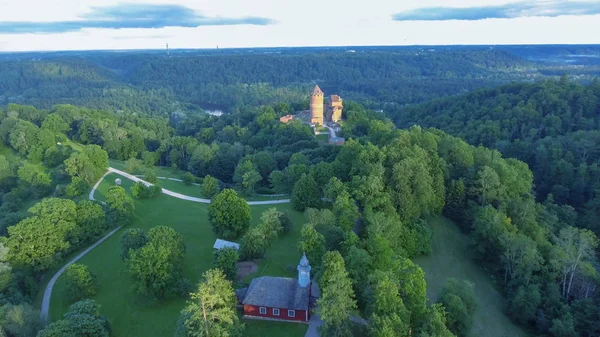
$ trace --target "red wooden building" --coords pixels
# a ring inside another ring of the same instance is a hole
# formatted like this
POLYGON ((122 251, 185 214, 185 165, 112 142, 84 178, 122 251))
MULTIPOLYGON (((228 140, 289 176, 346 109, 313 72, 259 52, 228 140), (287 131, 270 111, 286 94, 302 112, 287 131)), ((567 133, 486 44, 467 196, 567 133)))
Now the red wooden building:
POLYGON ((259 317, 271 319, 293 321, 308 322, 310 318, 310 310, 309 306, 310 300, 310 266, 305 256, 303 256, 298 267, 298 271, 299 275, 298 279, 278 277, 265 276, 253 279, 245 294, 244 298, 242 302, 245 316, 259 317))

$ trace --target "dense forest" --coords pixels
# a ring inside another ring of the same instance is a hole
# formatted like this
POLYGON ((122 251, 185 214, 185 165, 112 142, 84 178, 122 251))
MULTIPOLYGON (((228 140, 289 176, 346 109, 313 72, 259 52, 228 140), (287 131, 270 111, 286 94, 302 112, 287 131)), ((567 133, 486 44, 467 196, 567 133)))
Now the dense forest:
MULTIPOLYGON (((34 336, 39 326, 39 316, 30 304, 44 271, 65 261, 64 256, 120 224, 127 224, 134 210, 131 199, 121 187, 110 188, 106 206, 79 198, 108 166, 108 158, 127 160, 132 166, 172 166, 191 172, 202 181, 216 178, 220 187, 232 187, 250 195, 256 191, 291 193, 293 207, 308 214, 309 223, 303 226, 298 249, 305 252, 314 266, 323 296, 318 309, 325 323, 321 333, 334 336, 364 335, 385 337, 389 331, 422 336, 466 336, 475 307, 470 285, 451 280, 434 303, 427 301, 423 272, 409 258, 431 252, 431 232, 426 219, 438 213, 456 221, 474 240, 479 263, 497 278, 508 299, 507 311, 515 320, 544 336, 594 336, 599 332, 596 257, 597 238, 592 232, 569 225, 569 209, 549 199, 537 204, 533 195, 533 175, 525 163, 515 159, 505 159, 498 151, 472 145, 438 130, 425 130, 415 126, 407 130, 396 129, 390 120, 349 101, 343 133, 348 140, 343 147, 319 145, 308 127, 297 122, 282 125, 276 117, 287 113, 288 105, 265 106, 218 118, 206 115, 186 114, 154 118, 61 105, 45 110, 10 104, 3 113, 0 134, 5 145, 2 185, 3 236, 0 240, 2 325, 7 336, 34 336), (359 332, 349 319, 356 308, 369 321, 365 331, 359 332), (74 149, 69 140, 81 144, 82 148, 74 149)), ((137 264, 152 258, 152 238, 173 237, 173 245, 179 247, 180 235, 159 226, 148 233, 148 249, 136 251, 125 261, 134 279, 143 282, 133 270, 137 264)), ((246 224, 226 236, 241 237, 244 258, 259 257, 265 243, 260 227, 249 231, 246 224)), ((107 328, 94 301, 75 302, 69 312, 86 311, 85 322, 104 334, 107 328)), ((47 326, 39 336, 54 336, 59 330, 84 335, 68 312, 64 319, 47 326)), ((184 335, 193 333, 202 321, 185 308, 177 328, 184 335)), ((157 292, 137 282, 141 296, 181 296, 168 282, 157 292)), ((227 188, 214 199, 233 200, 236 193, 227 188)), ((73 270, 75 281, 88 278, 85 270, 73 270)), ((222 276, 206 273, 205 283, 211 285, 222 276)), ((236 202, 217 203, 241 212, 236 202)), ((228 230, 214 222, 215 231, 228 230)), ((181 259, 181 247, 172 251, 181 259)))
POLYGON ((569 82, 566 76, 559 81, 548 81, 532 84, 511 84, 492 89, 484 89, 462 96, 438 100, 397 110, 391 114, 399 127, 408 127, 416 124, 428 127, 435 127, 462 138, 471 144, 498 149, 506 156, 520 159, 527 163, 534 173, 536 198, 540 201, 546 200, 565 206, 571 206, 576 212, 571 211, 564 215, 564 220, 571 225, 588 228, 600 233, 600 148, 600 83, 596 80, 586 86, 569 82))
POLYGON ((245 106, 259 106, 285 102, 298 108, 306 106, 309 91, 316 82, 328 93, 336 93, 347 99, 357 101, 370 108, 388 110, 401 106, 518 80, 529 81, 567 73, 581 81, 588 82, 600 73, 600 64, 587 64, 595 58, 569 58, 570 54, 584 53, 596 56, 598 49, 554 48, 542 52, 555 57, 550 59, 540 59, 541 50, 531 47, 411 47, 405 48, 383 47, 357 47, 356 50, 347 48, 298 49, 174 51, 169 55, 157 52, 86 52, 54 54, 19 54, 0 58, 0 104, 27 104, 49 109, 56 104, 70 104, 105 110, 119 110, 152 114, 167 114, 175 111, 217 108, 229 112, 238 112, 245 106))

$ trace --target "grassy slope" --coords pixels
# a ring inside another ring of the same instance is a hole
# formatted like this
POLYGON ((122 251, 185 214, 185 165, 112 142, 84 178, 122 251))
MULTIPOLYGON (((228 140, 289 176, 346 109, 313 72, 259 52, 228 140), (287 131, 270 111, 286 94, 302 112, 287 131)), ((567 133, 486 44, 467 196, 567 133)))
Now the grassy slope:
MULTIPOLYGON (((102 306, 102 311, 108 318, 111 324, 113 337, 160 336, 169 336, 173 335, 179 313, 185 304, 184 299, 176 299, 152 304, 135 295, 131 289, 131 283, 124 271, 123 264, 119 258, 119 247, 120 233, 117 233, 79 261, 87 265, 93 273, 97 275, 99 287, 98 294, 94 297, 102 306)), ((185 276, 195 284, 199 281, 202 272, 211 267, 212 248, 215 238, 207 218, 208 205, 181 200, 163 195, 155 199, 136 201, 136 216, 129 228, 142 228, 146 230, 157 225, 170 225, 183 236, 187 247, 184 269, 185 276)), ((267 254, 267 259, 272 258, 277 262, 270 263, 264 274, 295 276, 285 270, 286 265, 296 265, 299 257, 295 247, 300 228, 304 220, 303 215, 292 210, 289 204, 277 205, 280 210, 289 210, 293 218, 294 230, 286 236, 276 242, 267 254)), ((247 329, 246 336, 279 336, 281 331, 285 331, 287 336, 303 336, 307 326, 288 323, 271 325, 262 322, 246 321, 247 329)), ((58 319, 65 313, 70 303, 64 298, 65 286, 61 277, 54 290, 50 314, 52 319, 58 319)), ((110 173, 102 183, 96 193, 96 200, 104 200, 103 195, 118 176, 110 173)), ((257 224, 261 213, 270 206, 251 206, 252 224, 257 224)), ((124 188, 128 189, 132 183, 126 179, 122 179, 124 188)))
POLYGON ((431 256, 416 258, 415 262, 425 271, 428 297, 433 301, 437 300, 437 295, 448 278, 463 279, 473 283, 478 306, 474 319, 474 324, 469 336, 486 337, 510 337, 527 336, 529 335, 513 323, 503 312, 504 304, 504 299, 495 287, 490 278, 484 271, 473 262, 472 256, 469 245, 470 238, 461 232, 457 225, 442 217, 433 218, 430 222, 434 230, 433 250, 431 256))

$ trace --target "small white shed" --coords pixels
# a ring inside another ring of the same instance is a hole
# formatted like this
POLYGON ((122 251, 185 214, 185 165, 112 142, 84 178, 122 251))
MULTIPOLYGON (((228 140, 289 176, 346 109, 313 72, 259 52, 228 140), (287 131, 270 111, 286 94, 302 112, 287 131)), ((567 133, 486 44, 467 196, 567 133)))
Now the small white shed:
POLYGON ((239 250, 240 246, 238 243, 228 241, 219 239, 217 239, 214 244, 213 248, 219 250, 225 248, 231 247, 237 250, 239 250))

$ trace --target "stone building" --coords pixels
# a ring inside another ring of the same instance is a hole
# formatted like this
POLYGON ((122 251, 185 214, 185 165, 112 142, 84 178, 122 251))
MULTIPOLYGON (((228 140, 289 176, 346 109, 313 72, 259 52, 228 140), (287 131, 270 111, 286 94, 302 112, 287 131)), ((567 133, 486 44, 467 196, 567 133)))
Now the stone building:
POLYGON ((328 109, 328 121, 334 122, 338 122, 342 117, 343 105, 341 97, 337 95, 332 95, 330 99, 330 103, 328 109))
POLYGON ((324 109, 324 94, 322 90, 316 85, 311 96, 310 109, 310 123, 323 125, 324 109))
POLYGON ((337 122, 342 119, 343 105, 342 98, 338 95, 331 95, 326 109, 325 110, 324 94, 317 84, 311 96, 310 111, 310 123, 322 125, 326 122, 337 122))

